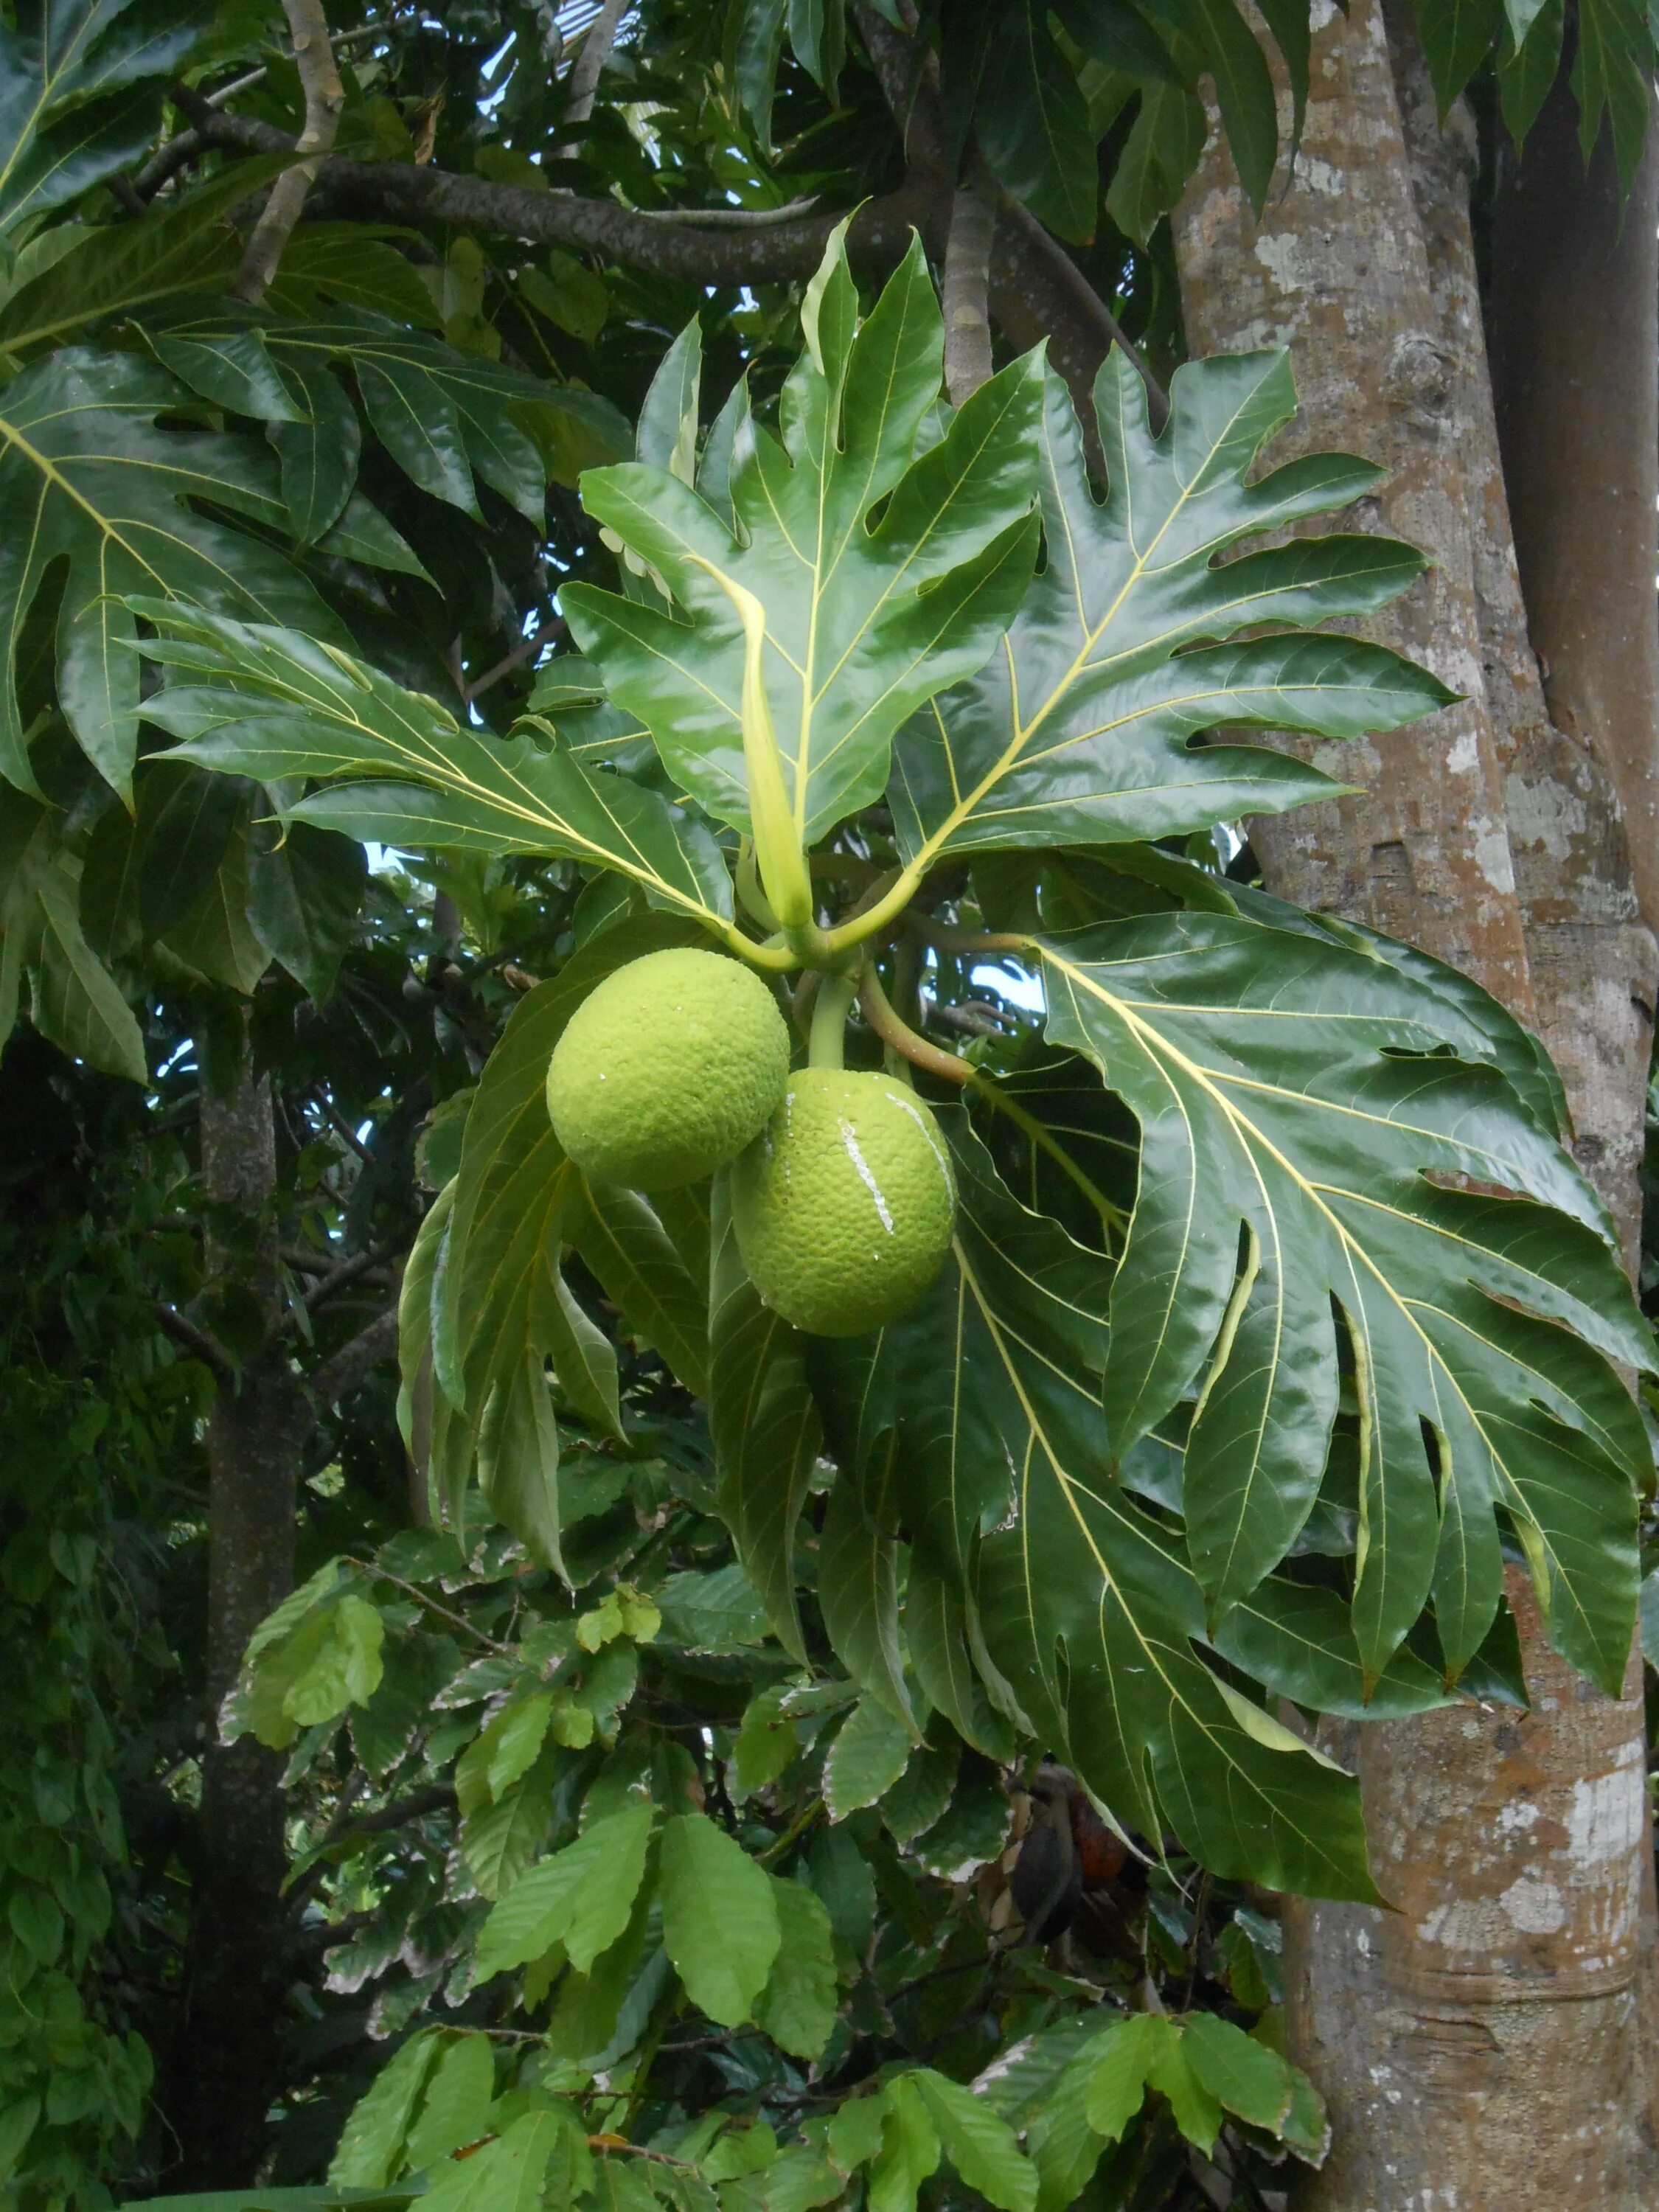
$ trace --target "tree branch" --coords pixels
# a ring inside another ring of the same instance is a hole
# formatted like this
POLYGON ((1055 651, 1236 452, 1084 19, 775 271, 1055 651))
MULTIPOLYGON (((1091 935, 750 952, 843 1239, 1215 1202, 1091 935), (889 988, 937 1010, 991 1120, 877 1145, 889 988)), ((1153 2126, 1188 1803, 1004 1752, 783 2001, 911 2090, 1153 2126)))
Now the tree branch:
POLYGON ((277 178, 247 244, 232 291, 234 295, 251 303, 259 301, 275 275, 286 244, 299 220, 321 158, 333 144, 345 98, 320 0, 283 0, 305 103, 304 124, 295 150, 317 158, 300 161, 277 178))
MULTIPOLYGON (((612 52, 617 33, 630 0, 606 0, 586 31, 571 71, 568 96, 562 125, 572 128, 586 122, 592 112, 599 81, 612 52)), ((558 146, 556 155, 568 158, 580 152, 579 141, 558 146)))
POLYGON ((351 1393, 374 1367, 395 1352, 398 1343, 398 1314, 394 1303, 303 1380, 309 1395, 320 1406, 333 1407, 351 1393))
MULTIPOLYGON (((641 214, 610 202, 455 174, 434 167, 354 161, 330 155, 319 161, 310 204, 348 216, 415 225, 439 222, 544 245, 596 252, 629 266, 702 284, 730 286, 799 278, 814 270, 840 213, 830 210, 756 228, 707 228, 674 217, 641 214)), ((871 265, 893 266, 902 255, 912 229, 933 227, 937 198, 923 180, 912 179, 893 192, 866 203, 852 221, 852 248, 871 265)), ((204 143, 246 153, 293 150, 289 136, 251 117, 222 114, 182 83, 172 95, 204 143)))
MULTIPOLYGON (((453 1784, 438 1784, 417 1791, 380 1809, 334 1822, 317 1848, 320 1853, 340 1843, 390 1831, 454 1805, 453 1784)), ((319 1856, 289 1887, 287 1894, 290 1908, 303 1905, 314 1893, 331 1862, 319 1856)), ((345 1941, 343 1934, 330 1929, 330 1943, 345 1941)))
POLYGON ((959 407, 991 376, 993 364, 988 296, 989 268, 996 221, 995 185, 981 162, 975 161, 953 197, 941 288, 945 340, 945 380, 951 401, 959 407))
POLYGON ((1048 337, 1054 363, 1068 383, 1089 439, 1095 438, 1091 395, 1094 375, 1113 344, 1120 345, 1140 376, 1147 392, 1152 428, 1160 430, 1168 416, 1168 397, 1103 299, 1060 243, 1028 210, 1005 191, 999 189, 996 230, 990 269, 991 305, 998 320, 1015 344, 1026 347, 1048 337))
POLYGON ((228 1386, 235 1380, 235 1364, 216 1338, 165 1303, 158 1302, 155 1310, 158 1323, 164 1333, 210 1370, 220 1383, 228 1386))

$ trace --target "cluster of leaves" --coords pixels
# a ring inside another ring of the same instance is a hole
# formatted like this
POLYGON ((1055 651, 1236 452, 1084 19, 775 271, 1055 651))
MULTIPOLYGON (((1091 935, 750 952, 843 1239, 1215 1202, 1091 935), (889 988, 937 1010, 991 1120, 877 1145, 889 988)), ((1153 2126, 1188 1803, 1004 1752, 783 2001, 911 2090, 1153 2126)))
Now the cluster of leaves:
POLYGON ((1332 786, 1293 757, 1193 738, 1218 723, 1350 734, 1389 727, 1444 700, 1435 679, 1379 647, 1296 624, 1364 611, 1405 587, 1417 557, 1388 541, 1335 534, 1249 552, 1240 541, 1352 501, 1372 471, 1339 456, 1246 475, 1292 402, 1285 364, 1272 355, 1193 365, 1177 377, 1169 433, 1150 436, 1139 380, 1115 359, 1097 393, 1111 493, 1096 503, 1070 399, 1031 360, 1011 364, 952 417, 938 400, 939 320, 919 257, 906 262, 865 321, 838 246, 806 297, 805 350, 781 395, 781 438, 733 402, 696 460, 690 399, 677 469, 640 461, 588 476, 584 500, 638 563, 627 594, 570 585, 561 603, 586 659, 550 663, 543 694, 605 684, 609 720, 532 726, 505 750, 463 733, 433 704, 307 640, 143 603, 169 683, 149 709, 209 771, 321 784, 291 815, 383 842, 544 851, 609 868, 668 914, 610 929, 520 1009, 472 1103, 455 1186, 428 1219, 404 1297, 408 1430, 456 1527, 471 1478, 522 1538, 556 1562, 555 1438, 544 1367, 599 1389, 555 1263, 572 1244, 692 1389, 706 1389, 738 1550, 792 1645, 791 1542, 821 1419, 842 1473, 831 1638, 854 1679, 908 1722, 905 1646, 926 1701, 988 1748, 1015 1722, 1146 1834, 1175 1833, 1217 1872, 1325 1893, 1368 1895, 1355 1798, 1240 1683, 1325 1711, 1418 1711, 1505 1668, 1499 1516, 1528 1557, 1555 1642, 1595 1679, 1616 1683, 1634 1618, 1636 1498, 1649 1450, 1610 1359, 1651 1357, 1595 1199, 1560 1146, 1555 1080, 1532 1040, 1480 993, 1416 954, 1225 886, 1146 841, 1299 804, 1332 786), (539 1108, 540 1072, 579 993, 656 932, 694 922, 771 968, 875 955, 875 993, 903 992, 904 945, 977 941, 1042 976, 1047 1045, 1069 1073, 1061 1119, 988 1048, 962 1077, 1070 1180, 1073 1229, 1022 1206, 965 1123, 951 1125, 963 1202, 954 1261, 916 1316, 845 1352, 811 1351, 763 1314, 731 1248, 717 1182, 707 1358, 684 1325, 702 1255, 638 1199, 594 1193, 563 1160, 539 1108), (831 873, 849 864, 880 892, 799 950, 744 932, 750 655, 725 581, 757 606, 788 813, 831 873), (1179 1474, 1132 1478, 1145 1449, 1176 1454, 1179 1474))
MULTIPOLYGON (((1227 1884, 1194 1893, 1190 1863, 1123 1862, 1123 1879, 1097 1894, 1058 1970, 1006 1922, 1012 1805, 999 1767, 937 1722, 920 1738, 836 1668, 821 1603, 836 1535, 822 1471, 799 1547, 805 1667, 780 1644, 732 1547, 694 1402, 623 1328, 620 1434, 560 1394, 564 1581, 483 1516, 464 1537, 416 1530, 321 1569, 256 1638, 233 1712, 319 1792, 291 1881, 324 1919, 332 2003, 362 2005, 389 2056, 344 2124, 329 2175, 332 2190, 471 2207, 549 2201, 713 2212, 868 2202, 909 2212, 944 2160, 944 2201, 1057 2212, 1097 2183, 1102 2203, 1160 2203, 1194 2172, 1233 2174, 1324 2148, 1318 2100, 1279 2053, 1275 1926, 1227 1884), (1140 2011, 1148 1988, 1166 1992, 1170 2013, 1140 2011)), ((597 1285, 572 1262, 585 1303, 597 1285)))
POLYGON ((140 1094, 103 1079, 79 1080, 38 1044, 9 1055, 0 1093, 12 1139, 0 1236, 10 1292, 0 1349, 0 1639, 8 1682, 6 1757, 0 1767, 0 1944, 6 2000, 0 2010, 0 2189, 22 2167, 46 2197, 66 2202, 98 2173, 118 2171, 143 2129, 153 2070, 142 1984, 151 1948, 131 1864, 124 1806, 131 1732, 152 1745, 163 1731, 175 1666, 156 1608, 166 1551, 155 1488, 191 1464, 206 1376, 175 1358, 159 1330, 137 1257, 143 1238, 165 1217, 186 1169, 175 1139, 148 1141, 140 1094))
MULTIPOLYGON (((1557 1644, 1604 1682, 1622 1668, 1649 1451, 1609 1361, 1650 1357, 1603 1223, 1559 1146, 1559 1093, 1529 1042, 1433 963, 1216 872, 1209 832, 1332 788, 1295 759, 1209 733, 1386 731, 1445 696, 1421 671, 1322 624, 1362 619, 1416 572, 1407 550, 1368 537, 1261 538, 1346 505, 1373 472, 1340 457, 1251 478, 1293 403, 1273 357, 1203 365, 1179 378, 1167 434, 1120 356, 1097 391, 1103 504, 1070 400, 1033 357, 952 413, 939 396, 939 329, 915 250, 866 317, 838 250, 798 301, 784 287, 732 288, 704 310, 730 398, 709 422, 690 284, 431 225, 420 235, 338 221, 321 196, 257 310, 226 298, 245 204, 281 161, 154 144, 168 77, 234 81, 239 115, 293 132, 298 77, 280 48, 230 10, 53 0, 0 46, 0 1030, 25 1003, 68 1054, 132 1079, 162 1065, 226 1077, 248 1000, 282 1109, 285 1328, 303 1371, 352 1302, 316 1296, 413 1231, 414 1125, 441 1100, 421 1152, 435 1194, 403 1283, 403 1414, 438 1527, 380 1540, 404 1515, 401 1462, 383 1417, 319 1436, 304 1565, 326 1563, 251 1656, 237 1723, 289 1755, 291 1896, 329 1986, 300 1978, 274 2179, 404 2198, 425 2185, 473 2212, 579 2196, 734 2211, 930 2197, 1057 2211, 1251 2199, 1261 2160, 1320 2154, 1307 2087, 1276 2057, 1274 1928, 1246 1883, 1367 1894, 1355 1792, 1275 1712, 1389 1713, 1522 1695, 1501 1571, 1530 1564, 1557 1644), (559 1027, 600 975, 641 949, 711 940, 786 973, 755 870, 744 722, 746 640, 711 567, 755 595, 788 799, 826 896, 811 947, 937 1060, 969 1030, 965 1087, 936 1088, 963 1194, 944 1275, 913 1316, 839 1347, 797 1338, 758 1304, 729 1237, 723 1190, 669 1201, 599 1188, 560 1158, 540 1106, 559 1027), (1040 1958, 1000 1931, 1011 1806, 1003 1780, 1044 1750, 1065 1759, 1136 1840, 1128 1873, 1096 1901, 1087 1961, 1040 1958), (459 921, 471 975, 352 840, 398 851, 459 921)), ((236 1352, 238 1302, 204 1275, 188 1189, 172 1184, 159 1273, 134 1260, 154 1224, 65 1233, 42 1267, 47 1302, 95 1267, 131 1273, 106 1309, 122 1389, 100 1415, 73 1396, 73 1362, 23 1344, 15 1416, 63 1474, 7 1504, 7 1662, 39 1685, 40 1729, 4 1771, 9 1986, 0 2150, 21 2203, 100 2202, 146 2079, 98 1884, 120 1857, 97 1780, 127 1696, 131 1620, 100 1570, 114 1498, 194 1466, 205 1372, 159 1342, 158 1294, 236 1352)), ((472 0, 441 19, 336 12, 348 99, 341 151, 659 211, 810 193, 841 207, 902 174, 902 148, 866 41, 841 9, 647 2, 587 123, 568 129, 552 13, 472 0)), ((1127 312, 1155 262, 1131 252, 1177 195, 1201 142, 1200 76, 1259 198, 1279 148, 1270 62, 1305 95, 1308 9, 990 5, 929 13, 950 160, 975 146, 1127 312)), ((1523 128, 1553 74, 1563 10, 1424 7, 1424 43, 1445 100, 1498 42, 1510 120, 1523 128)), ((1628 169, 1647 32, 1616 0, 1583 0, 1577 68, 1587 133, 1607 108, 1628 169)), ((185 1853, 164 1843, 136 1906, 176 1981, 185 1853)), ((199 1495, 169 1535, 175 1589, 199 1605, 199 1495)), ((133 1753, 187 1800, 189 1751, 133 1753)))
MULTIPOLYGON (((975 143, 1002 185, 1062 239, 1089 244, 1102 220, 1141 246, 1176 204, 1202 151, 1209 128, 1200 84, 1208 79, 1243 189, 1260 211, 1282 157, 1294 158, 1308 96, 1313 13, 1308 0, 1271 0, 1255 22, 1236 0, 971 0, 970 5, 924 9, 921 35, 936 52, 951 161, 975 143), (1288 117, 1281 114, 1274 76, 1289 89, 1288 117), (1110 149, 1104 179, 1097 157, 1103 141, 1110 149)), ((1518 143, 1525 139, 1562 64, 1565 0, 1418 0, 1417 24, 1443 117, 1482 67, 1493 66, 1505 124, 1518 143)), ((1651 21, 1624 0, 1581 0, 1572 74, 1587 158, 1607 122, 1626 188, 1644 140, 1649 88, 1659 53, 1651 21)), ((798 66, 836 102, 848 51, 844 0, 786 6, 785 0, 742 0, 734 73, 744 103, 763 142, 770 137, 778 67, 786 38, 798 66)), ((888 0, 875 10, 897 27, 903 20, 888 0)))

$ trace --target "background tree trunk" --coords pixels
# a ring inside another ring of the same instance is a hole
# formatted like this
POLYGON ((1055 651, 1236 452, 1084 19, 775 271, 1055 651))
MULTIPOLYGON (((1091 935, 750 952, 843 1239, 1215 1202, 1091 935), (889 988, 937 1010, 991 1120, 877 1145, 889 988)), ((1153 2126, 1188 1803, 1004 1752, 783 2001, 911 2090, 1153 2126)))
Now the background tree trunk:
MULTIPOLYGON (((1601 702, 1617 698, 1626 744, 1651 746, 1656 703, 1649 647, 1614 682, 1602 654, 1641 619, 1589 621, 1549 596, 1568 580, 1536 562, 1521 601, 1468 231, 1467 125, 1441 133, 1407 13, 1358 0, 1317 33, 1308 121, 1297 176, 1255 222, 1224 148, 1213 141, 1176 220, 1188 334, 1194 353, 1288 342, 1304 398, 1298 445, 1347 445, 1387 465, 1390 480, 1358 520, 1413 538, 1437 566, 1376 633, 1431 664, 1468 699, 1419 731, 1321 758, 1364 788, 1357 797, 1253 828, 1269 883, 1288 896, 1413 939, 1480 979, 1545 1036, 1567 1081, 1580 1152, 1632 1249, 1652 996, 1653 943, 1638 925, 1615 787, 1597 743, 1601 702), (1526 627, 1556 622, 1574 642, 1577 721, 1552 725, 1526 627)), ((1374 1869, 1395 1913, 1293 1903, 1287 1914, 1287 1990, 1295 2050, 1331 2100, 1336 2140, 1304 2202, 1325 2212, 1580 2203, 1626 2212, 1654 2203, 1659 2175, 1649 2107, 1652 2053, 1644 2019, 1654 1933, 1639 1661, 1620 1702, 1604 1698, 1548 1654, 1522 1578, 1512 1575, 1533 1699, 1531 1714, 1464 1705, 1414 1722, 1344 1729, 1338 1747, 1361 1765, 1374 1869)), ((1655 573, 1651 400, 1624 419, 1601 413, 1603 476, 1633 487, 1607 528, 1638 580, 1655 573), (1641 510, 1646 538, 1614 525, 1641 510)), ((1652 273, 1643 313, 1598 314, 1581 289, 1572 333, 1582 353, 1619 352, 1619 374, 1655 386, 1652 273)), ((1527 486, 1534 529, 1552 544, 1551 500, 1595 501, 1568 466, 1527 486)), ((1606 193, 1589 192, 1565 235, 1581 250, 1613 220, 1606 193)), ((1533 328, 1547 319, 1517 237, 1516 281, 1533 328)), ((1517 425, 1511 467, 1528 467, 1541 434, 1517 425)), ((1583 260, 1611 282, 1621 257, 1607 249, 1583 260)), ((1626 219, 1651 240, 1655 212, 1643 202, 1626 219)), ((1526 328, 1505 338, 1524 361, 1526 328)))
POLYGON ((178 2035, 171 2055, 168 2114, 180 2148, 174 2185, 192 2190, 247 2185, 257 2178, 276 2075, 280 2012, 291 1977, 290 1928, 280 1887, 288 1868, 281 1778, 285 1761, 247 1736, 228 1746, 216 1741, 216 1717, 254 1628, 294 1587, 296 1470, 311 1416, 280 1337, 274 1228, 268 1217, 276 1176, 270 1084, 246 1061, 235 1092, 218 1099, 204 1085, 199 1120, 204 1191, 222 1216, 221 1236, 209 1246, 209 1275, 231 1278, 257 1299, 267 1334, 234 1385, 222 1388, 210 1419, 209 1736, 203 1755, 203 1791, 186 1982, 178 2035), (225 1237, 240 1221, 252 1247, 225 1237))

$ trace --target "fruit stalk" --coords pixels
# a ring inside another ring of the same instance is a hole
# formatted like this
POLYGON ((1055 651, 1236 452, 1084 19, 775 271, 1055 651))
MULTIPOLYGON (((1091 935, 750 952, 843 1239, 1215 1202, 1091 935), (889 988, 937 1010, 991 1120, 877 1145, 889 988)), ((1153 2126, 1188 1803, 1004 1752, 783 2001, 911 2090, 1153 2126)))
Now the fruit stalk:
POLYGON ((809 1065, 817 1067, 840 1069, 844 1066, 845 1023, 860 989, 855 977, 825 974, 817 988, 813 1005, 808 1045, 809 1065))

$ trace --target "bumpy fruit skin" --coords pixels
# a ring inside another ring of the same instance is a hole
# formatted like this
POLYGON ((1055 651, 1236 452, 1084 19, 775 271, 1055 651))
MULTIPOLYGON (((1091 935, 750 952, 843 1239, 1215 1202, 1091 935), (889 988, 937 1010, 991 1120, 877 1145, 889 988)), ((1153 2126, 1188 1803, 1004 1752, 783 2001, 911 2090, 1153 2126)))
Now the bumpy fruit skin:
POLYGON ((914 1304, 936 1276, 951 1243, 957 1196, 949 1155, 933 1115, 915 1093, 882 1074, 811 1068, 792 1074, 775 1115, 731 1171, 733 1222, 744 1264, 763 1302, 794 1325, 822 1337, 849 1337, 890 1322, 914 1304))
POLYGON ((649 1191, 675 1188, 698 1181, 740 1152, 765 1125, 782 1095, 788 1070, 790 1035, 770 992, 754 971, 732 958, 694 949, 673 949, 647 955, 615 971, 593 990, 571 1018, 552 1054, 546 1084, 549 1114, 568 1158, 593 1178, 649 1191))

